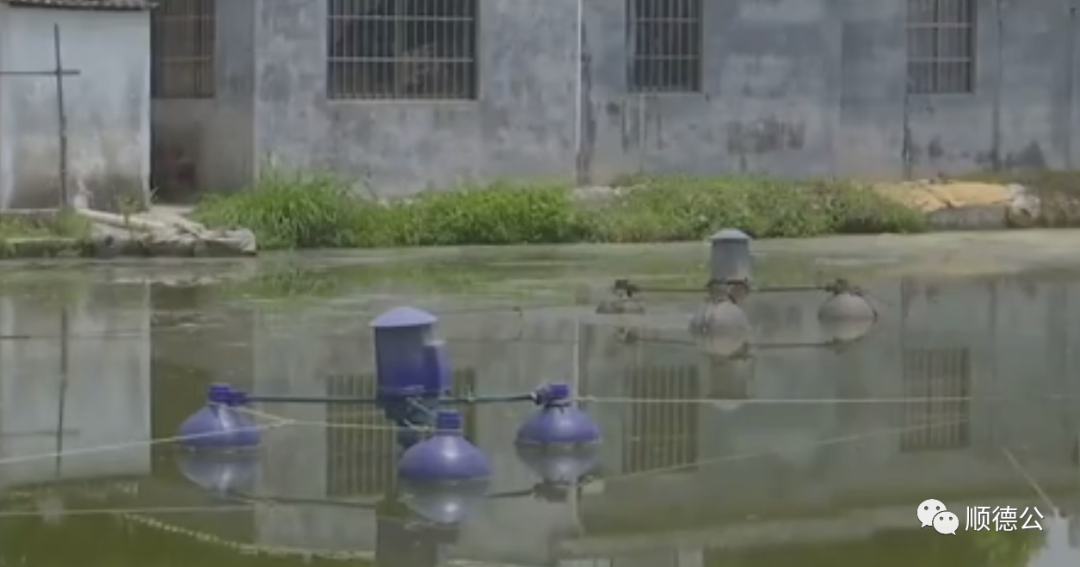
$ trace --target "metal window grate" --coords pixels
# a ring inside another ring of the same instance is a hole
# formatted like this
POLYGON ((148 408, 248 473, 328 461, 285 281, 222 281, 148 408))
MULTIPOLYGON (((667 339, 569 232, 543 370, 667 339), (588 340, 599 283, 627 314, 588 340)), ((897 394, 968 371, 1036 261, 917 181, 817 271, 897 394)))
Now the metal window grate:
POLYGON ((627 0, 627 16, 629 44, 632 50, 630 68, 629 85, 631 92, 696 92, 701 89, 702 73, 703 0, 627 0))
MULTIPOLYGON (((329 404, 328 408, 326 481, 328 497, 345 498, 377 496, 386 494, 394 484, 399 450, 395 434, 380 410, 370 405, 329 404)), ((346 375, 328 377, 328 396, 340 396, 373 397, 376 392, 376 381, 373 375, 346 375)), ((475 390, 476 374, 470 368, 454 372, 454 392, 458 395, 465 395, 475 390)), ((476 439, 476 425, 475 406, 464 406, 463 411, 465 437, 476 439)))
POLYGON ((907 92, 914 94, 954 94, 971 93, 974 89, 976 0, 908 0, 907 49, 907 92))
POLYGON ((327 94, 330 99, 475 99, 477 94, 477 26, 478 0, 329 0, 327 94))
POLYGON ((632 398, 642 401, 631 403, 629 428, 624 438, 623 457, 623 473, 632 473, 679 467, 686 471, 693 471, 699 455, 699 403, 655 403, 655 400, 693 400, 699 397, 698 368, 692 365, 679 367, 657 368, 636 370, 629 377, 629 391, 632 398))
POLYGON ((160 0, 151 15, 152 93, 155 98, 213 98, 215 85, 214 75, 215 27, 215 0, 160 0))
POLYGON ((926 399, 922 402, 904 404, 904 426, 906 430, 901 435, 901 452, 905 453, 968 447, 970 443, 970 408, 971 370, 970 351, 966 348, 951 349, 925 349, 905 350, 903 357, 903 387, 906 398, 926 399))

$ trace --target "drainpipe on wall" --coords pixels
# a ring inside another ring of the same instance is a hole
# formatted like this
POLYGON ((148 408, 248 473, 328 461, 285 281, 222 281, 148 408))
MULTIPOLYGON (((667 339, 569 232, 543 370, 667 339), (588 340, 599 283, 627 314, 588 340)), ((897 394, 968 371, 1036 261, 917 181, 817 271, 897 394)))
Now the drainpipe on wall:
POLYGON ((996 77, 993 96, 992 131, 992 167, 994 171, 1000 171, 1002 165, 1001 154, 1001 106, 1004 66, 1003 48, 1004 44, 1003 0, 997 0, 995 4, 995 21, 997 34, 996 53, 996 77))
POLYGON ((584 119, 584 100, 583 79, 582 75, 584 71, 583 8, 583 0, 576 0, 576 55, 577 71, 575 81, 575 114, 574 118, 575 124, 574 143, 576 162, 576 180, 578 185, 584 184, 586 175, 583 161, 584 157, 583 137, 584 119))
POLYGON ((1076 68, 1076 40, 1075 36, 1077 8, 1074 0, 1069 1, 1066 35, 1068 39, 1067 52, 1067 66, 1066 70, 1067 76, 1066 90, 1067 110, 1067 131, 1064 141, 1064 150, 1066 169, 1074 169, 1073 148, 1072 140, 1075 112, 1076 81, 1077 77, 1076 68))

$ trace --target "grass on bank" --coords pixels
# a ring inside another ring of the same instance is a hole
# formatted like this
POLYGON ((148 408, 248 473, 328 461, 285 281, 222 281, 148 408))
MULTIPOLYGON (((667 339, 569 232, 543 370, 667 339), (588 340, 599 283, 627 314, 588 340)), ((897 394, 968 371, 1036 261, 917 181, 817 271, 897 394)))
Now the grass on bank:
POLYGON ((30 214, 15 212, 0 214, 0 242, 24 239, 59 238, 80 240, 89 237, 91 230, 91 223, 85 218, 74 213, 61 211, 54 214, 30 214))
POLYGON ((644 176, 624 180, 626 187, 603 197, 582 199, 569 185, 501 182, 489 185, 423 193, 411 198, 383 204, 357 195, 349 185, 331 176, 273 171, 262 175, 254 187, 239 192, 209 196, 197 205, 194 219, 213 227, 247 227, 255 233, 262 249, 351 248, 418 246, 671 242, 703 239, 720 228, 737 227, 757 238, 782 237, 807 237, 834 234, 919 232, 925 229, 924 215, 859 185, 839 180, 794 181, 756 177, 720 177, 644 176))

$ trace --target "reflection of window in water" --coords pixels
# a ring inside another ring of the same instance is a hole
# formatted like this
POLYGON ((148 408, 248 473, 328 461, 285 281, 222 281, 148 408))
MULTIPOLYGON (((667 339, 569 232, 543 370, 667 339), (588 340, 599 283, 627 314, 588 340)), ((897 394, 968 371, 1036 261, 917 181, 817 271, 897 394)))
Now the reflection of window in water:
MULTIPOLYGON (((399 452, 396 436, 381 411, 371 405, 329 404, 327 408, 327 496, 340 498, 382 495, 393 486, 399 452)), ((377 391, 374 375, 340 375, 328 377, 328 396, 373 397, 377 391)), ((454 372, 454 392, 461 396, 474 390, 476 382, 475 372, 469 368, 454 372)), ((463 406, 465 436, 475 440, 475 406, 463 406)))
POLYGON ((906 429, 901 435, 901 452, 914 452, 967 447, 970 443, 969 425, 970 409, 971 365, 969 349, 965 348, 921 349, 905 349, 903 357, 903 385, 905 398, 920 400, 903 404, 904 418, 903 425, 906 429))
POLYGON ((623 457, 623 472, 628 473, 687 466, 678 472, 693 470, 692 464, 698 461, 699 404, 695 403, 699 396, 698 379, 698 369, 696 364, 676 367, 650 368, 635 369, 629 376, 629 394, 635 401, 631 403, 628 432, 624 438, 623 457), (687 400, 684 402, 663 403, 662 400, 687 400))

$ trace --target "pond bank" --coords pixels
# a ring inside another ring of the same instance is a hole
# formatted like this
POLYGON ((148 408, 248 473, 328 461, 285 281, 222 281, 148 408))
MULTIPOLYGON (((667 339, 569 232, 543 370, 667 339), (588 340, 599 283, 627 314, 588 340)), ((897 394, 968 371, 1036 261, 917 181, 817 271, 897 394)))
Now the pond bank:
POLYGON ((0 258, 82 257, 86 258, 145 257, 189 258, 255 255, 256 250, 404 248, 440 246, 544 245, 586 243, 619 244, 701 241, 720 227, 738 227, 757 239, 816 237, 843 234, 905 234, 933 231, 1077 226, 1080 222, 1080 201, 1067 191, 1049 194, 1040 186, 1029 187, 1016 183, 935 180, 861 185, 839 180, 804 181, 750 178, 633 177, 613 186, 574 188, 558 185, 528 185, 502 184, 427 193, 393 200, 357 196, 354 189, 330 178, 273 172, 247 191, 209 196, 194 208, 155 206, 151 211, 122 215, 86 210, 77 211, 85 230, 18 230, 0 230, 0 258))
POLYGON ((56 210, 12 211, 0 214, 0 259, 64 258, 91 258, 104 259, 122 257, 151 258, 185 258, 253 256, 256 252, 255 236, 245 229, 209 229, 185 218, 182 212, 169 207, 157 207, 148 211, 125 214, 117 214, 87 209, 56 210))

